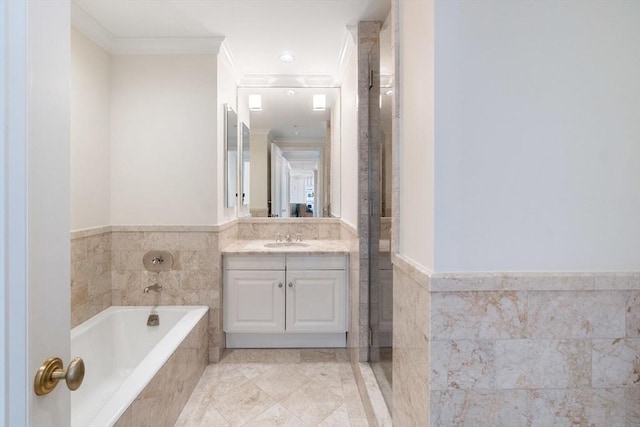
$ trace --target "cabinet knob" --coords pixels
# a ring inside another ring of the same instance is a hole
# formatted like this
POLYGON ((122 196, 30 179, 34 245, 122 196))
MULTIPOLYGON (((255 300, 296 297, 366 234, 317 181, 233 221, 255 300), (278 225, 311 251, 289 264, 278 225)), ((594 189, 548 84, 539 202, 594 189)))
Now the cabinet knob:
POLYGON ((289 282, 288 285, 291 289, 293 287, 293 283, 291 282, 289 282))
POLYGON ((283 287, 283 284, 282 283, 278 283, 278 287, 281 288, 283 287))

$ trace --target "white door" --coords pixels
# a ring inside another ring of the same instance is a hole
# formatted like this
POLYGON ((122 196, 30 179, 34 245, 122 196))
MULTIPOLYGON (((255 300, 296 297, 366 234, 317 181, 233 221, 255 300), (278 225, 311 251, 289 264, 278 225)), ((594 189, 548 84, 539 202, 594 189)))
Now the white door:
POLYGON ((249 332, 254 333, 265 332, 280 333, 284 332, 285 272, 281 270, 227 270, 225 274, 225 285, 224 289, 225 299, 224 332, 249 332))
POLYGON ((345 332, 345 270, 293 270, 287 272, 286 313, 286 332, 345 332))
POLYGON ((0 67, 3 75, 0 84, 0 121, 2 125, 0 153, 1 180, 0 193, 3 204, 3 223, 0 229, 3 244, 0 262, 2 268, 1 327, 0 375, 5 386, 0 391, 0 424, 8 426, 68 426, 70 422, 70 392, 63 382, 47 396, 36 396, 33 387, 35 373, 45 359, 54 356, 61 357, 65 366, 69 363, 70 309, 69 175, 69 70, 70 20, 69 1, 9 1, 0 3, 0 67))

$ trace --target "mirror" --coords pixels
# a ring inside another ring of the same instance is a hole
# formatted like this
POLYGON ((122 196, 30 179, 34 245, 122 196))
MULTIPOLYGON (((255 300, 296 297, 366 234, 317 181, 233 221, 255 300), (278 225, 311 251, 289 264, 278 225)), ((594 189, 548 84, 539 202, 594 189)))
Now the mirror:
POLYGON ((224 104, 225 122, 224 134, 225 154, 225 195, 226 207, 234 207, 237 205, 238 187, 238 128, 237 130, 238 122, 237 115, 229 104, 224 104))
POLYGON ((241 174, 241 186, 242 190, 241 199, 241 206, 245 207, 250 205, 250 175, 251 171, 250 164, 250 131, 246 124, 242 123, 241 127, 242 131, 242 138, 241 143, 242 151, 241 174))
POLYGON ((238 104, 249 106, 250 124, 249 136, 250 142, 250 154, 245 162, 243 148, 243 178, 250 173, 251 179, 247 194, 252 195, 248 200, 251 217, 317 217, 339 216, 332 204, 339 206, 340 175, 339 171, 340 135, 340 88, 262 87, 262 88, 238 88, 238 104))

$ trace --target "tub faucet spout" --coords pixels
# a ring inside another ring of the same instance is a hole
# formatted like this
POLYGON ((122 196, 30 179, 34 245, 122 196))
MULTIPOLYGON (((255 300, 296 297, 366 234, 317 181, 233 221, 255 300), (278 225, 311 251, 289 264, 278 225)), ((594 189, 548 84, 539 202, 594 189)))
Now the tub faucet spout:
POLYGON ((162 290, 162 286, 156 283, 156 284, 149 286, 145 287, 143 291, 145 294, 152 290, 156 292, 160 292, 162 290))
POLYGON ((155 313, 153 313, 148 316, 147 325, 148 326, 158 326, 159 324, 159 315, 155 313))

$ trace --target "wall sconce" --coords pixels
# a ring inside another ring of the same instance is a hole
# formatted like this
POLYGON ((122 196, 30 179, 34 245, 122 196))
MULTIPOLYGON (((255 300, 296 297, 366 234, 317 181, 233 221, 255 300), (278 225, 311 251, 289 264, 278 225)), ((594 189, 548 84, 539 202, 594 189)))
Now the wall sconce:
POLYGON ((250 111, 262 111, 261 96, 262 95, 256 94, 254 95, 249 95, 249 107, 250 111))
POLYGON ((322 94, 317 94, 313 95, 313 110, 316 111, 322 111, 326 110, 326 95, 322 94))

